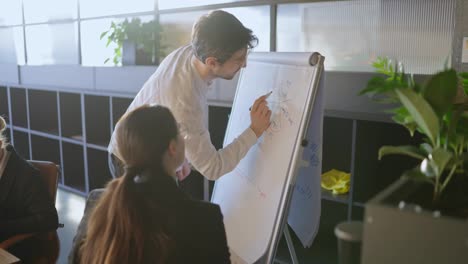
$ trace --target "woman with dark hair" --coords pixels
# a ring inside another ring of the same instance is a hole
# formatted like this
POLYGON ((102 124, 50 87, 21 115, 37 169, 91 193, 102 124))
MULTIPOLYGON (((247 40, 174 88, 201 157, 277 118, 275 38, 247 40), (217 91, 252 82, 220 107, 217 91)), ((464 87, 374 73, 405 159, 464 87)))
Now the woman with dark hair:
POLYGON ((116 126, 118 132, 116 140, 121 156, 124 169, 123 176, 111 181, 90 216, 86 238, 80 250, 80 262, 88 264, 117 263, 230 263, 225 231, 219 206, 209 203, 191 200, 178 189, 176 171, 184 161, 184 141, 179 133, 177 124, 169 109, 162 106, 151 106, 145 105, 134 110, 123 116, 116 126))
POLYGON ((30 263, 45 255, 43 254, 50 251, 44 243, 45 234, 50 231, 56 230, 58 226, 58 216, 53 199, 49 193, 46 185, 39 173, 39 171, 23 158, 17 154, 15 150, 7 141, 3 134, 6 128, 5 120, 0 115, 0 248, 3 242, 16 235, 30 233, 37 233, 36 235, 21 241, 7 248, 8 251, 22 260, 22 263, 30 263))

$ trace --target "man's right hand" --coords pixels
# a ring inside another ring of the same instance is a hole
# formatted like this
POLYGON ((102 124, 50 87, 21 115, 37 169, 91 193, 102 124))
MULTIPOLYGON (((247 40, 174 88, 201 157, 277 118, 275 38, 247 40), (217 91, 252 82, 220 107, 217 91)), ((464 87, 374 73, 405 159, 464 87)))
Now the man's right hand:
POLYGON ((271 111, 268 106, 266 99, 271 93, 258 97, 255 101, 250 111, 251 123, 250 127, 254 132, 258 139, 262 135, 265 130, 270 126, 271 111))

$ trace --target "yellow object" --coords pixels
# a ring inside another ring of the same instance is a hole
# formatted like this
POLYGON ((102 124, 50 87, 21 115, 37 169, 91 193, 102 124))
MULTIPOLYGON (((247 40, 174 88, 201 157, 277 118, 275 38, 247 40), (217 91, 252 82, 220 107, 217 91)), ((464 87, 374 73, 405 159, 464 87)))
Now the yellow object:
POLYGON ((350 174, 337 170, 333 169, 321 175, 321 184, 322 188, 332 191, 333 194, 343 194, 348 192, 349 191, 350 183, 350 174))

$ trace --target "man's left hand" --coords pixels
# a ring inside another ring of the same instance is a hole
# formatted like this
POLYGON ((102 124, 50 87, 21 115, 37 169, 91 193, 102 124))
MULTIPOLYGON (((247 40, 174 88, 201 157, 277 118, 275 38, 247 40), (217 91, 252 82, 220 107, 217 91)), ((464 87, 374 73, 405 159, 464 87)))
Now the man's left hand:
POLYGON ((183 181, 191 172, 191 166, 186 158, 185 160, 181 167, 176 171, 176 175, 179 181, 183 181))

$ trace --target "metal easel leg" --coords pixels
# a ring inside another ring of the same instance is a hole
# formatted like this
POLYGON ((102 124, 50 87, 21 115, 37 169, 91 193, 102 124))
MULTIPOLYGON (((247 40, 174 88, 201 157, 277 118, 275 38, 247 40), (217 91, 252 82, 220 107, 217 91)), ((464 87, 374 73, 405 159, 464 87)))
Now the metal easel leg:
POLYGON ((292 262, 294 264, 299 264, 295 250, 291 237, 289 230, 289 227, 287 223, 284 229, 284 233, 289 251, 291 256, 292 262))
POLYGON ((203 195, 204 201, 210 201, 209 192, 209 183, 208 178, 207 180, 204 176, 203 179, 203 195))

